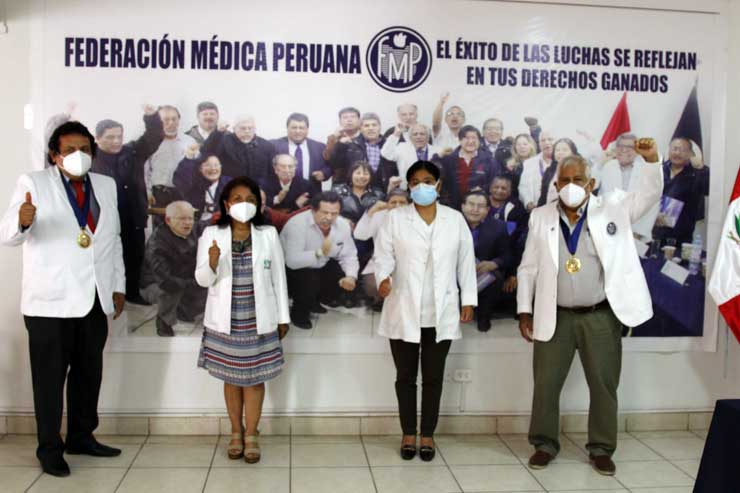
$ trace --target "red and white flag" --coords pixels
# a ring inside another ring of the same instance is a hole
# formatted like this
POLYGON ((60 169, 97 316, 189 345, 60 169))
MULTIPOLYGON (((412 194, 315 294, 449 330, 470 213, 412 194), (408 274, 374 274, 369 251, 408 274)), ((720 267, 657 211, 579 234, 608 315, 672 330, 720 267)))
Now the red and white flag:
POLYGON ((724 224, 716 257, 708 288, 709 293, 717 305, 728 326, 740 343, 740 170, 739 170, 732 193, 729 206, 724 224))
POLYGON ((611 142, 615 141, 618 136, 631 130, 626 97, 628 93, 624 92, 623 95, 614 111, 610 121, 605 130, 600 142, 602 149, 606 149, 611 142))

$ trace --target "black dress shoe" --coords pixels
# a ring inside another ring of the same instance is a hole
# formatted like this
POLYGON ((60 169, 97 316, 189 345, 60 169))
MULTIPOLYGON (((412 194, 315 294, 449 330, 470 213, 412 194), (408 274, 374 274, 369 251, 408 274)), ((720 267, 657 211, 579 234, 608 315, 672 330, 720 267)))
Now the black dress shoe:
POLYGON ((157 335, 161 337, 173 337, 175 334, 173 328, 163 320, 159 317, 156 317, 156 323, 157 335))
POLYGON ((47 458, 41 461, 42 470, 47 474, 57 477, 66 477, 70 475, 70 469, 67 463, 62 456, 56 456, 47 458))
POLYGON ((323 314, 327 313, 327 309, 322 306, 321 305, 321 304, 317 302, 317 303, 313 305, 310 310, 312 312, 310 313, 323 314))
POLYGON ((144 306, 151 306, 151 303, 150 303, 144 299, 141 295, 137 293, 136 295, 130 296, 126 296, 125 298, 126 302, 128 302, 132 304, 144 306))
POLYGON ((484 332, 488 332, 491 328, 491 323, 489 319, 479 319, 477 322, 477 327, 478 331, 484 332))
POLYGON ((426 446, 421 446, 419 450, 419 454, 421 459, 426 462, 432 461, 435 457, 436 451, 434 447, 426 446))
POLYGON ((86 455, 98 457, 115 457, 120 455, 121 451, 120 449, 104 445, 93 439, 91 442, 82 444, 70 445, 66 447, 66 453, 72 455, 86 455))
POLYGON ((307 330, 312 329, 312 323, 308 317, 296 317, 291 314, 291 324, 299 328, 307 330))
POLYGON ((330 300, 323 303, 324 304, 332 308, 336 308, 340 306, 340 302, 338 300, 334 299, 332 300, 330 300))
POLYGON ((417 446, 413 445, 406 444, 401 446, 400 451, 401 458, 404 460, 412 460, 416 456, 417 450, 417 446))
POLYGON ((353 308, 357 306, 355 301, 353 298, 347 297, 344 301, 343 305, 344 305, 345 308, 349 309, 353 308))

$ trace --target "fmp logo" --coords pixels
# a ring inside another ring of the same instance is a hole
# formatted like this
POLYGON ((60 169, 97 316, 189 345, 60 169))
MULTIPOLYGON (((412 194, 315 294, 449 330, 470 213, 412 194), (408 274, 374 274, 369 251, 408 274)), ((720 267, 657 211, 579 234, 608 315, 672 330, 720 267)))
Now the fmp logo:
POLYGON ((395 26, 383 30, 374 37, 368 47, 366 57, 367 68, 374 81, 384 89, 395 92, 406 92, 414 89, 422 84, 430 73, 432 62, 432 53, 425 39, 417 32, 407 27, 395 26))

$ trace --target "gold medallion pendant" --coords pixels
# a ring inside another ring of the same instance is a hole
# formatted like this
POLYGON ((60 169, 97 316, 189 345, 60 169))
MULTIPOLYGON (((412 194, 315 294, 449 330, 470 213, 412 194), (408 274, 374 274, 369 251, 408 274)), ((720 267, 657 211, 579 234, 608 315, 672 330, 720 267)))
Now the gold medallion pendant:
POLYGON ((578 273, 581 269, 581 260, 573 256, 566 261, 565 266, 566 271, 571 274, 578 273))
POLYGON ((78 245, 82 248, 87 248, 91 245, 92 241, 92 239, 88 233, 87 233, 83 228, 78 235, 77 240, 78 245))

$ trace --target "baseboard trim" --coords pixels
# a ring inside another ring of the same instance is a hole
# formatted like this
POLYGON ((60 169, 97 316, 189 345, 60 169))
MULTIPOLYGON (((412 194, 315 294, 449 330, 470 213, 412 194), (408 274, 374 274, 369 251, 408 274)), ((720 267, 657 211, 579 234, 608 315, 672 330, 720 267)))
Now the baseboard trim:
MULTIPOLYGON (((266 416, 262 418, 260 429, 264 435, 396 435, 401 433, 397 415, 383 415, 361 416, 266 416)), ((229 419, 224 415, 204 416, 102 415, 96 433, 100 435, 212 435, 229 434, 231 430, 229 419)), ((708 429, 712 416, 711 412, 698 411, 694 412, 632 412, 619 414, 619 430, 629 432, 662 431, 696 431, 708 429)), ((530 415, 442 415, 436 433, 443 434, 524 434, 529 430, 530 415)), ((36 424, 33 414, 0 414, 0 434, 36 434, 36 424)), ((561 430, 565 433, 587 433, 588 414, 564 414, 561 418, 561 430)), ((66 417, 61 428, 66 430, 66 417)))

